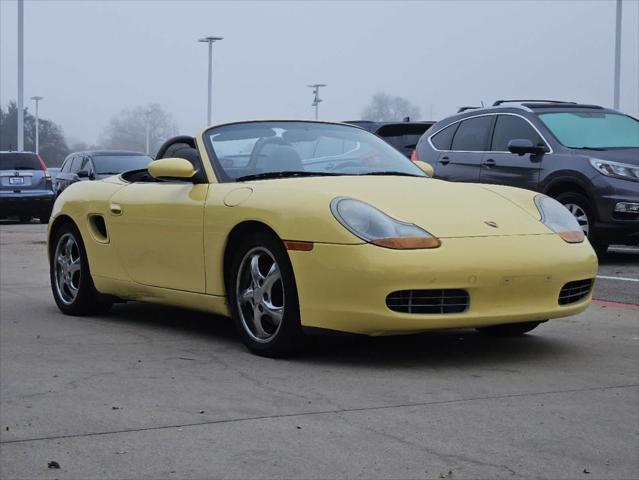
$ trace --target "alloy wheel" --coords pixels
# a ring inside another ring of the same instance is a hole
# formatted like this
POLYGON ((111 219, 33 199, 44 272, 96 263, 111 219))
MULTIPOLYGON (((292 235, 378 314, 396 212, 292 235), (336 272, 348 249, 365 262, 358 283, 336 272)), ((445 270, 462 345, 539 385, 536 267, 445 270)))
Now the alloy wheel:
POLYGON ((54 255, 54 284, 59 298, 65 305, 69 305, 74 302, 79 292, 81 277, 81 262, 80 249, 74 237, 71 233, 66 233, 59 238, 54 255))
POLYGON ((586 212, 580 205, 573 203, 567 203, 563 205, 573 214, 576 219, 584 234, 588 237, 589 229, 589 219, 586 212))
POLYGON ((284 291, 281 272, 276 260, 269 250, 263 247, 255 247, 248 251, 240 263, 236 284, 236 302, 243 328, 253 340, 262 343, 268 343, 276 336, 282 324, 285 305, 284 291))

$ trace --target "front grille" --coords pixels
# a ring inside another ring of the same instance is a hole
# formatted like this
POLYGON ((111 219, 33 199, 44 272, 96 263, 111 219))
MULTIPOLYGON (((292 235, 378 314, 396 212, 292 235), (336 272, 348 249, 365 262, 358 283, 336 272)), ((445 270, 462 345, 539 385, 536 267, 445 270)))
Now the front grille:
POLYGON ((592 288, 593 283, 593 279, 587 279, 585 280, 574 281, 568 283, 563 286, 560 292, 558 301, 559 305, 566 305, 578 302, 588 296, 592 288))
POLYGON ((443 314, 460 313, 466 311, 469 306, 469 295, 466 290, 456 289, 435 289, 431 290, 403 290, 390 293, 386 298, 386 304, 388 308, 394 311, 405 313, 424 314, 443 314))

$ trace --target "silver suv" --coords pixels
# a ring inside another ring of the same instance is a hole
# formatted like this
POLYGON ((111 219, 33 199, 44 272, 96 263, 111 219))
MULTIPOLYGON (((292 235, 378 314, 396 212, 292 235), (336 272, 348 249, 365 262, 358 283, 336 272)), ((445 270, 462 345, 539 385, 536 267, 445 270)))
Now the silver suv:
POLYGON ((52 182, 46 166, 40 156, 32 152, 0 151, 0 218, 18 217, 21 222, 28 222, 34 217, 38 217, 41 223, 48 223, 54 199, 52 188, 52 182))

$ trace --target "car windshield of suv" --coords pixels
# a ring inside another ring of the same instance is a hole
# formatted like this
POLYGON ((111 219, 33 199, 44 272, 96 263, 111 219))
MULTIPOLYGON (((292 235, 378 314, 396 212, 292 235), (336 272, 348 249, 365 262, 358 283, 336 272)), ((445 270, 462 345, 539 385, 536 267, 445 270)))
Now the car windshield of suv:
POLYGON ((0 154, 0 170, 42 170, 43 168, 37 157, 37 155, 32 153, 13 153, 9 152, 0 154))
POLYGON ((561 144, 569 148, 588 149, 639 148, 639 121, 629 116, 620 114, 597 112, 561 112, 539 114, 540 118, 561 144))
POLYGON ((97 155, 93 157, 93 160, 97 174, 118 174, 127 171, 142 169, 147 168, 148 164, 153 160, 149 157, 144 155, 97 155))
POLYGON ((289 121, 285 122, 251 122, 213 127, 205 135, 213 151, 218 170, 225 181, 239 181, 263 178, 275 178, 299 176, 342 175, 403 175, 427 177, 418 167, 391 146, 373 134, 353 126, 309 122, 289 121))

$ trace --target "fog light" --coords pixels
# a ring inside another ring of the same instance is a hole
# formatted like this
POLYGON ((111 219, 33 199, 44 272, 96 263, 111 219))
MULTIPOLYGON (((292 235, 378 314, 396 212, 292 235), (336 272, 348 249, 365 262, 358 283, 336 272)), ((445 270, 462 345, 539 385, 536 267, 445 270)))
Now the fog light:
POLYGON ((639 203, 624 202, 620 202, 615 205, 615 209, 614 210, 615 212, 626 213, 639 213, 639 203))

